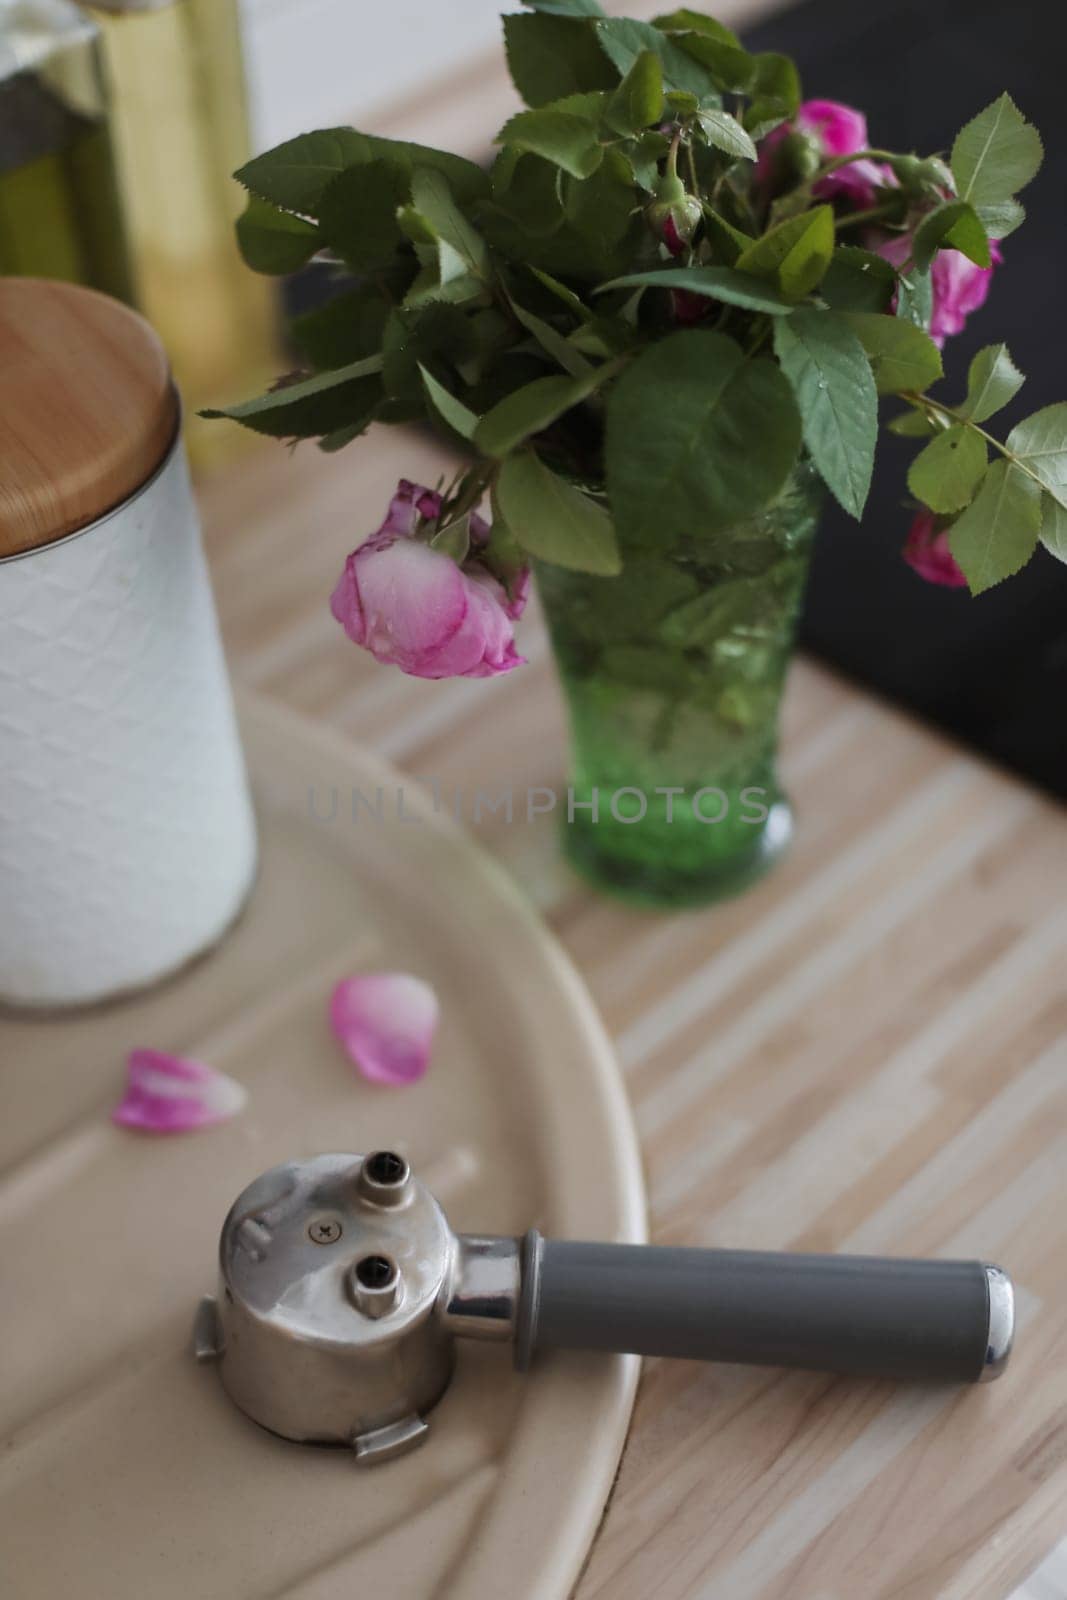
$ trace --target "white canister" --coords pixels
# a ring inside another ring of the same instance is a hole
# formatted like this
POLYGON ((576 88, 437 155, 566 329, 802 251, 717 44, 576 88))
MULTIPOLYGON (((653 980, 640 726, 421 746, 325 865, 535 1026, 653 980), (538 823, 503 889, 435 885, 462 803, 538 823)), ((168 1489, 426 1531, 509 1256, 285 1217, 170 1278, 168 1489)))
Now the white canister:
POLYGON ((255 827, 232 700, 179 428, 178 406, 162 349, 146 323, 115 301, 67 284, 0 279, 0 1000, 49 1007, 90 1002, 141 987, 177 969, 220 937, 243 905, 256 869, 255 827))

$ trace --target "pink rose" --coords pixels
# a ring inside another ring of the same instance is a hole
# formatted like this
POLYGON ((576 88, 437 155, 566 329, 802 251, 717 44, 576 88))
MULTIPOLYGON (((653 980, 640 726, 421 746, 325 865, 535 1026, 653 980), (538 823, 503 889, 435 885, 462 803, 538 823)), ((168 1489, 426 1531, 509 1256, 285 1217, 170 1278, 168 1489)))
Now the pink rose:
MULTIPOLYGON (((981 268, 955 249, 942 249, 935 254, 931 268, 932 308, 929 332, 934 342, 941 348, 946 338, 962 331, 968 315, 982 306, 987 298, 994 265, 1000 265, 1003 258, 999 243, 993 239, 990 243, 991 267, 981 268)), ((911 259, 912 241, 909 233, 889 236, 873 236, 870 246, 899 269, 911 259)))
POLYGON ((967 581, 950 550, 948 526, 930 510, 922 510, 917 514, 908 533, 903 552, 904 560, 926 581, 946 587, 966 587, 967 581))
POLYGON ((946 338, 962 331, 968 315, 982 306, 988 295, 994 266, 1001 264, 1003 258, 998 242, 993 239, 990 243, 991 266, 985 269, 979 266, 955 249, 937 251, 932 264, 933 308, 930 329, 931 336, 940 347, 946 338))
POLYGON ((420 518, 431 523, 441 512, 440 495, 402 479, 382 527, 350 554, 331 598, 331 611, 353 641, 369 650, 379 662, 398 665, 405 673, 423 678, 488 677, 509 671, 525 662, 515 649, 512 625, 525 608, 529 578, 525 571, 517 575, 511 597, 478 557, 490 537, 488 526, 476 513, 471 519, 471 551, 462 567, 416 535, 420 518))
MULTIPOLYGON (((801 103, 794 122, 781 124, 761 142, 756 170, 757 182, 766 187, 773 186, 775 175, 775 150, 794 131, 805 134, 813 141, 823 161, 864 150, 869 144, 865 114, 850 107, 830 100, 812 100, 801 103)), ((845 197, 861 210, 873 203, 877 187, 895 182, 890 168, 865 158, 846 165, 825 176, 814 186, 813 193, 818 199, 831 200, 836 196, 845 197)))

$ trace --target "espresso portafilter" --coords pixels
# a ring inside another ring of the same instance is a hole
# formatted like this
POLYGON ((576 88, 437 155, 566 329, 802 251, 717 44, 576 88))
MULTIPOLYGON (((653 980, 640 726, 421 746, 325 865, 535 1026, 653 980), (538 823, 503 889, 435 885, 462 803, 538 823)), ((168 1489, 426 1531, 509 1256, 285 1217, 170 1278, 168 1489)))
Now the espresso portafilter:
POLYGON ((549 1240, 533 1229, 523 1237, 455 1234, 435 1198, 396 1152, 333 1154, 283 1164, 259 1176, 238 1198, 222 1226, 218 1295, 201 1301, 194 1334, 197 1357, 217 1362, 223 1386, 238 1407, 263 1427, 292 1440, 350 1445, 364 1464, 387 1460, 426 1438, 428 1414, 449 1386, 457 1338, 510 1342, 520 1371, 552 1347, 800 1368, 891 1379, 978 1382, 998 1377, 1008 1361, 1014 1330, 1013 1284, 1002 1268, 983 1262, 679 1248, 549 1240))

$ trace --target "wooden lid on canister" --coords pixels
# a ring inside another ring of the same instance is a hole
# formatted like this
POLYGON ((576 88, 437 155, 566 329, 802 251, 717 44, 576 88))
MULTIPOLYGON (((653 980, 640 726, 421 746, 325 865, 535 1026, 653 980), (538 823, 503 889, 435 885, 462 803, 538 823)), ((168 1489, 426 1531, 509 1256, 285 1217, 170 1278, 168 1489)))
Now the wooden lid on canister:
POLYGON ((63 282, 3 276, 0 280, 0 558, 42 546, 86 526, 128 498, 151 476, 166 455, 178 425, 179 409, 165 352, 153 328, 126 306, 98 292, 63 282))

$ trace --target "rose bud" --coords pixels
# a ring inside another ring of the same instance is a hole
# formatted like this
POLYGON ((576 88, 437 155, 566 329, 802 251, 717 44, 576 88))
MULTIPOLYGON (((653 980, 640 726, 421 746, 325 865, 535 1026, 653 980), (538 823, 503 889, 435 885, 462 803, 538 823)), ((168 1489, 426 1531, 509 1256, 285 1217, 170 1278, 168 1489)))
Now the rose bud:
POLYGON ((952 554, 949 541, 948 523, 925 508, 917 514, 910 528, 903 550, 903 558, 925 581, 946 587, 966 587, 967 581, 952 554))
POLYGON ((702 219, 702 208, 699 199, 687 192, 684 185, 674 172, 668 171, 659 181, 655 198, 646 209, 645 217, 653 233, 664 242, 672 255, 676 257, 684 253, 702 219))
POLYGON ((410 675, 431 679, 494 676, 524 664, 515 649, 513 623, 523 613, 528 585, 524 571, 518 574, 510 595, 478 556, 489 535, 483 519, 473 514, 471 548, 462 566, 417 535, 420 516, 432 522, 441 512, 441 497, 422 487, 401 480, 382 527, 350 554, 331 598, 331 611, 349 637, 385 664, 394 664, 410 675))
POLYGON ((945 162, 936 157, 922 159, 912 155, 897 157, 891 163, 892 170, 902 187, 911 195, 940 199, 947 195, 955 195, 955 182, 951 171, 945 162))

